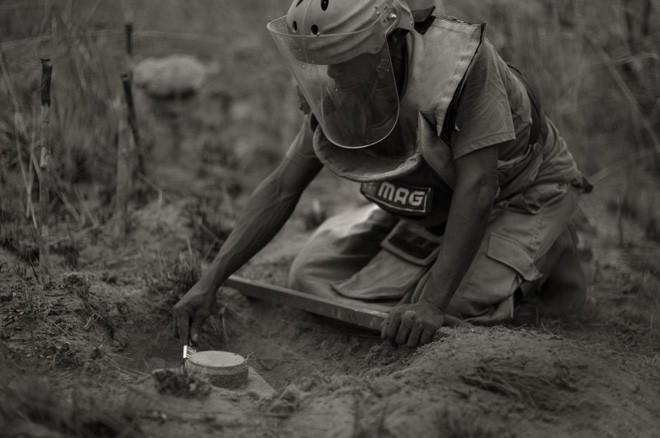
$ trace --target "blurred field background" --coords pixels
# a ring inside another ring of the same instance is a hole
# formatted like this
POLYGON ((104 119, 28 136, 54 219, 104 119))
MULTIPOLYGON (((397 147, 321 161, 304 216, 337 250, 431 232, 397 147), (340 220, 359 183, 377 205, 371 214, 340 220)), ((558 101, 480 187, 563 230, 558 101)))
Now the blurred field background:
MULTIPOLYGON (((53 151, 57 180, 52 209, 54 216, 71 219, 82 226, 105 221, 110 216, 115 180, 117 135, 122 103, 120 75, 130 67, 124 50, 123 27, 127 19, 134 23, 134 61, 177 53, 194 55, 203 61, 211 73, 204 89, 192 105, 138 100, 138 122, 148 162, 143 179, 185 195, 192 184, 196 189, 223 190, 251 185, 249 175, 257 180, 278 160, 293 137, 300 117, 292 82, 265 29, 266 21, 285 13, 289 0, 104 1, 61 0, 33 1, 3 0, 0 4, 0 148, 2 187, 0 209, 6 220, 26 209, 26 187, 35 176, 26 163, 38 145, 40 56, 52 58, 54 64, 52 127, 53 151), (158 173, 177 176, 168 183, 159 181, 158 173)), ((651 238, 660 239, 660 200, 657 195, 657 176, 660 165, 660 52, 660 8, 650 0, 485 0, 447 1, 447 13, 470 22, 488 22, 487 34, 508 61, 519 67, 540 91, 546 111, 557 124, 586 175, 594 177, 598 193, 607 197, 612 207, 640 220, 651 238)), ((135 189, 143 194, 152 192, 148 186, 135 189)))

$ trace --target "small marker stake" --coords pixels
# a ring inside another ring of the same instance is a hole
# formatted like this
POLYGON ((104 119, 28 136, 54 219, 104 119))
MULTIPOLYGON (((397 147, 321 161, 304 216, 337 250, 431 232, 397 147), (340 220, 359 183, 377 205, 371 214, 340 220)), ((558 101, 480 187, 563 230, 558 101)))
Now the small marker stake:
POLYGON ((39 190, 39 252, 40 266, 44 272, 48 272, 50 266, 49 253, 49 231, 48 227, 49 209, 50 200, 49 196, 50 184, 50 163, 51 157, 49 127, 51 97, 50 94, 52 71, 52 64, 50 59, 46 58, 41 58, 42 74, 40 90, 41 94, 41 149, 39 167, 40 167, 39 190))
POLYGON ((130 60, 131 60, 133 52, 133 42, 132 38, 133 32, 133 24, 130 20, 125 23, 125 35, 126 53, 129 59, 130 60))
POLYGON ((193 348, 187 345, 184 345, 183 348, 183 359, 185 360, 190 358, 193 354, 197 353, 197 351, 193 348))

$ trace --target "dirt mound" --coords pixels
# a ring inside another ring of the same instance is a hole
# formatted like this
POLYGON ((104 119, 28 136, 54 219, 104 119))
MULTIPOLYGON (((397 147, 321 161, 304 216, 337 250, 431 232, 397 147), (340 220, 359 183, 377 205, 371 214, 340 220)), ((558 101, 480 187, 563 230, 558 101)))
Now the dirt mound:
POLYGON ((380 368, 376 366, 365 376, 337 377, 298 385, 298 408, 288 421, 321 432, 347 436, 358 432, 364 436, 564 436, 577 433, 590 436, 625 435, 631 430, 639 431, 642 435, 654 433, 660 409, 652 398, 657 393, 660 374, 651 363, 633 374, 626 361, 617 360, 608 350, 599 346, 569 340, 560 336, 523 329, 491 328, 466 328, 443 331, 443 338, 414 352, 409 365, 396 371, 390 367, 380 368))

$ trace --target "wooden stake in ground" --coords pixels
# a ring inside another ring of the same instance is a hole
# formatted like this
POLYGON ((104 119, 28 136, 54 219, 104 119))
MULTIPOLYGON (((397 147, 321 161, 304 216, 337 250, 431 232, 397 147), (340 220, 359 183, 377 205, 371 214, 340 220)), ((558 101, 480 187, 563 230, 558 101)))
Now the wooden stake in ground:
POLYGON ((133 32, 133 22, 127 19, 127 21, 125 24, 125 36, 126 52, 129 62, 132 62, 133 46, 132 38, 133 32))
POLYGON ((128 203, 132 187, 132 181, 134 166, 134 153, 135 149, 134 136, 129 126, 131 118, 131 111, 129 108, 133 107, 132 95, 130 92, 131 86, 130 75, 126 73, 121 76, 124 93, 126 100, 126 118, 122 115, 119 120, 117 167, 116 206, 115 214, 117 222, 117 230, 120 235, 125 236, 128 230, 128 203))
POLYGON ((49 198, 50 182, 50 163, 51 157, 49 127, 50 117, 50 93, 52 70, 52 64, 50 59, 42 57, 41 62, 42 66, 41 93, 41 146, 39 168, 40 166, 39 191, 39 255, 40 265, 43 271, 47 272, 50 268, 49 249, 49 232, 48 225, 50 197, 49 198))
POLYGON ((141 145, 137 123, 137 118, 136 114, 132 89, 133 73, 133 30, 132 13, 127 13, 125 28, 125 46, 127 62, 129 66, 128 71, 122 76, 122 80, 124 87, 124 91, 128 108, 128 121, 133 137, 133 141, 135 148, 137 159, 137 172, 142 175, 145 175, 145 169, 144 154, 141 145), (125 76, 128 80, 123 80, 125 76))
POLYGON ((124 94, 126 102, 127 112, 127 119, 133 138, 134 142, 137 146, 139 142, 139 134, 137 124, 137 118, 136 114, 133 94, 132 89, 132 73, 128 72, 121 75, 124 94))

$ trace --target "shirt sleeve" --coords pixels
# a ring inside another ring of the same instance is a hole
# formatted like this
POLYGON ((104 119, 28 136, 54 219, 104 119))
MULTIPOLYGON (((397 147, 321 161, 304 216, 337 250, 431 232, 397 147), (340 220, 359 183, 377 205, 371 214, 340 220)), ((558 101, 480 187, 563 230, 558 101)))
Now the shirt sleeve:
POLYGON ((449 137, 454 160, 467 154, 489 146, 513 140, 516 136, 509 100, 500 69, 501 60, 490 42, 484 41, 473 62, 473 66, 469 72, 459 99, 455 121, 455 128, 449 137))

